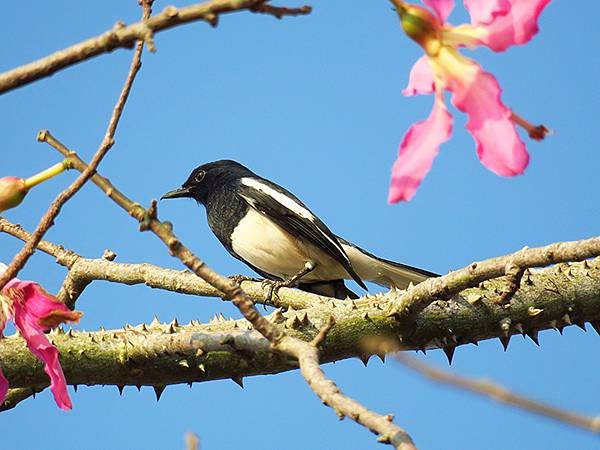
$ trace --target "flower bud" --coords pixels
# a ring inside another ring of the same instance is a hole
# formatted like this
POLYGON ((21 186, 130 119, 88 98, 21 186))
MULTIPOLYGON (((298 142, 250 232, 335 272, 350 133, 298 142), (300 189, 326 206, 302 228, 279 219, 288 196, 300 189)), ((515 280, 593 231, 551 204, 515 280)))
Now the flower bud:
POLYGON ((0 178, 0 213, 8 209, 15 207, 21 203, 27 194, 28 190, 24 179, 11 176, 0 178))

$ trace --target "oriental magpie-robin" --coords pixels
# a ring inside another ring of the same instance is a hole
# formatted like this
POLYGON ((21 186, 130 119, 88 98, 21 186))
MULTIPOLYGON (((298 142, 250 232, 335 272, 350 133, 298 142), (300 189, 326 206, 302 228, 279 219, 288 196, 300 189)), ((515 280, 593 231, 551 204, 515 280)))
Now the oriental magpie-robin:
POLYGON ((297 281, 297 287, 306 291, 337 298, 358 297, 344 285, 344 279, 351 279, 365 289, 364 280, 388 287, 406 288, 410 282, 417 283, 436 274, 413 267, 379 258, 332 233, 329 228, 294 195, 280 186, 257 175, 239 163, 229 160, 220 160, 196 167, 181 188, 163 194, 162 199, 187 197, 205 205, 209 226, 228 252, 265 278, 278 281, 297 281))

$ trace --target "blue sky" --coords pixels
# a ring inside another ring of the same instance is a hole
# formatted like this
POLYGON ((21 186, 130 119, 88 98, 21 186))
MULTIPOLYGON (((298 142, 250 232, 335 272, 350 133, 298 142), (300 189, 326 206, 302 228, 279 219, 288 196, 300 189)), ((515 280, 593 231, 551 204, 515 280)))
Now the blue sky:
MULTIPOLYGON (((400 94, 419 49, 403 35, 388 1, 351 2, 315 0, 311 16, 281 20, 243 12, 222 17, 218 29, 199 22, 156 35, 157 54, 146 54, 116 138, 116 142, 100 170, 132 198, 144 204, 182 183, 195 165, 217 159, 234 158, 299 195, 335 232, 381 256, 444 273, 475 260, 558 241, 585 238, 598 234, 597 178, 600 161, 595 133, 600 112, 600 62, 594 43, 600 42, 599 3, 553 1, 541 17, 540 33, 530 44, 498 54, 479 49, 473 55, 501 81, 505 102, 522 115, 557 130, 544 143, 528 142, 532 160, 524 177, 498 178, 479 164, 463 115, 455 112, 455 130, 412 203, 390 206, 386 202, 389 173, 400 139, 411 123, 428 115, 432 98, 405 98, 400 94)), ((194 430, 201 438, 202 448, 303 449, 380 449, 373 435, 350 421, 341 421, 313 395, 297 372, 246 379, 244 391, 229 380, 167 388, 158 404, 151 389, 127 388, 121 398, 115 387, 79 387, 72 412, 58 411, 47 391, 0 416, 2 448, 143 449, 184 448, 183 433, 194 430)), ((391 362, 371 361, 367 369, 356 359, 325 366, 327 372, 345 391, 376 411, 394 414, 422 449, 598 448, 598 437, 432 383, 391 362)), ((129 65, 131 52, 122 50, 77 65, 39 82, 0 97, 1 175, 27 176, 59 161, 57 154, 35 140, 36 132, 45 127, 88 160, 100 142, 129 65)), ((598 335, 570 326, 563 335, 548 331, 540 333, 541 349, 529 341, 514 338, 506 354, 498 341, 458 348, 452 369, 472 376, 492 378, 520 392, 590 415, 600 414, 598 335)), ((118 20, 133 23, 139 16, 137 1, 5 3, 0 38, 0 71, 4 71, 109 29, 118 20)), ((137 225, 91 184, 66 206, 47 238, 89 257, 99 257, 106 247, 116 251, 121 262, 149 262, 179 269, 180 265, 151 234, 137 232, 137 225)), ((151 320, 155 313, 161 320, 207 320, 216 313, 238 316, 228 303, 100 282, 89 287, 77 305, 86 314, 78 327, 89 330, 151 320)), ((192 201, 162 203, 160 217, 173 221, 177 235, 216 269, 227 274, 252 272, 227 254, 207 228, 203 210, 192 201)), ((77 175, 70 172, 33 191, 22 206, 4 215, 32 230, 50 201, 77 175)), ((60 286, 64 271, 43 254, 35 255, 20 277, 40 281, 52 292, 60 286)), ((0 260, 8 262, 21 243, 0 234, 0 260)), ((424 359, 431 364, 448 367, 442 351, 430 351, 424 359)), ((461 7, 450 19, 458 23, 466 17, 461 7)))

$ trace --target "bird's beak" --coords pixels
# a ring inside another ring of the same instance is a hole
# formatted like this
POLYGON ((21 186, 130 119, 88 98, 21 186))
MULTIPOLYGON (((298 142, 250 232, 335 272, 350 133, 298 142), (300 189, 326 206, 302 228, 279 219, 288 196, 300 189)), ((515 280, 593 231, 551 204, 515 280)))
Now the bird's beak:
POLYGON ((192 196, 191 192, 189 188, 180 188, 168 192, 164 194, 161 198, 161 200, 168 199, 187 197, 191 197, 192 196))

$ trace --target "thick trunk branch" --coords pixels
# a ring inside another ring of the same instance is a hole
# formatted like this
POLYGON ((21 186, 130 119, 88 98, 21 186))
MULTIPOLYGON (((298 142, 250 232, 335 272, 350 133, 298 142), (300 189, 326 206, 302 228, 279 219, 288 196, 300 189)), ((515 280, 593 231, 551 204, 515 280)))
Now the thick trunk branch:
MULTIPOLYGON (((398 293, 393 292, 352 301, 334 301, 324 302, 306 310, 275 311, 267 319, 284 329, 287 335, 310 342, 333 316, 335 323, 321 346, 320 361, 327 362, 357 356, 362 358, 387 350, 444 348, 453 350, 455 346, 492 338, 501 338, 506 342, 511 335, 523 332, 537 340, 537 331, 591 322, 598 328, 600 324, 600 259, 582 263, 562 264, 527 276, 513 298, 510 307, 499 306, 493 301, 504 286, 502 279, 485 282, 483 286, 466 290, 451 300, 435 302, 421 312, 414 323, 400 323, 384 314, 385 308, 398 293), (380 337, 387 345, 374 348, 364 339, 369 336, 380 337), (388 347, 391 338, 395 344, 388 347)), ((53 332, 50 336, 61 352, 61 361, 69 384, 151 385, 161 387, 171 384, 229 378, 239 381, 244 376, 276 373, 296 368, 298 362, 274 350, 266 339, 251 329, 245 320, 228 320, 217 318, 208 324, 193 323, 189 325, 155 323, 111 331, 83 332, 53 332)), ((40 364, 29 352, 20 338, 13 336, 0 341, 0 360, 12 387, 44 389, 48 380, 40 364)))

